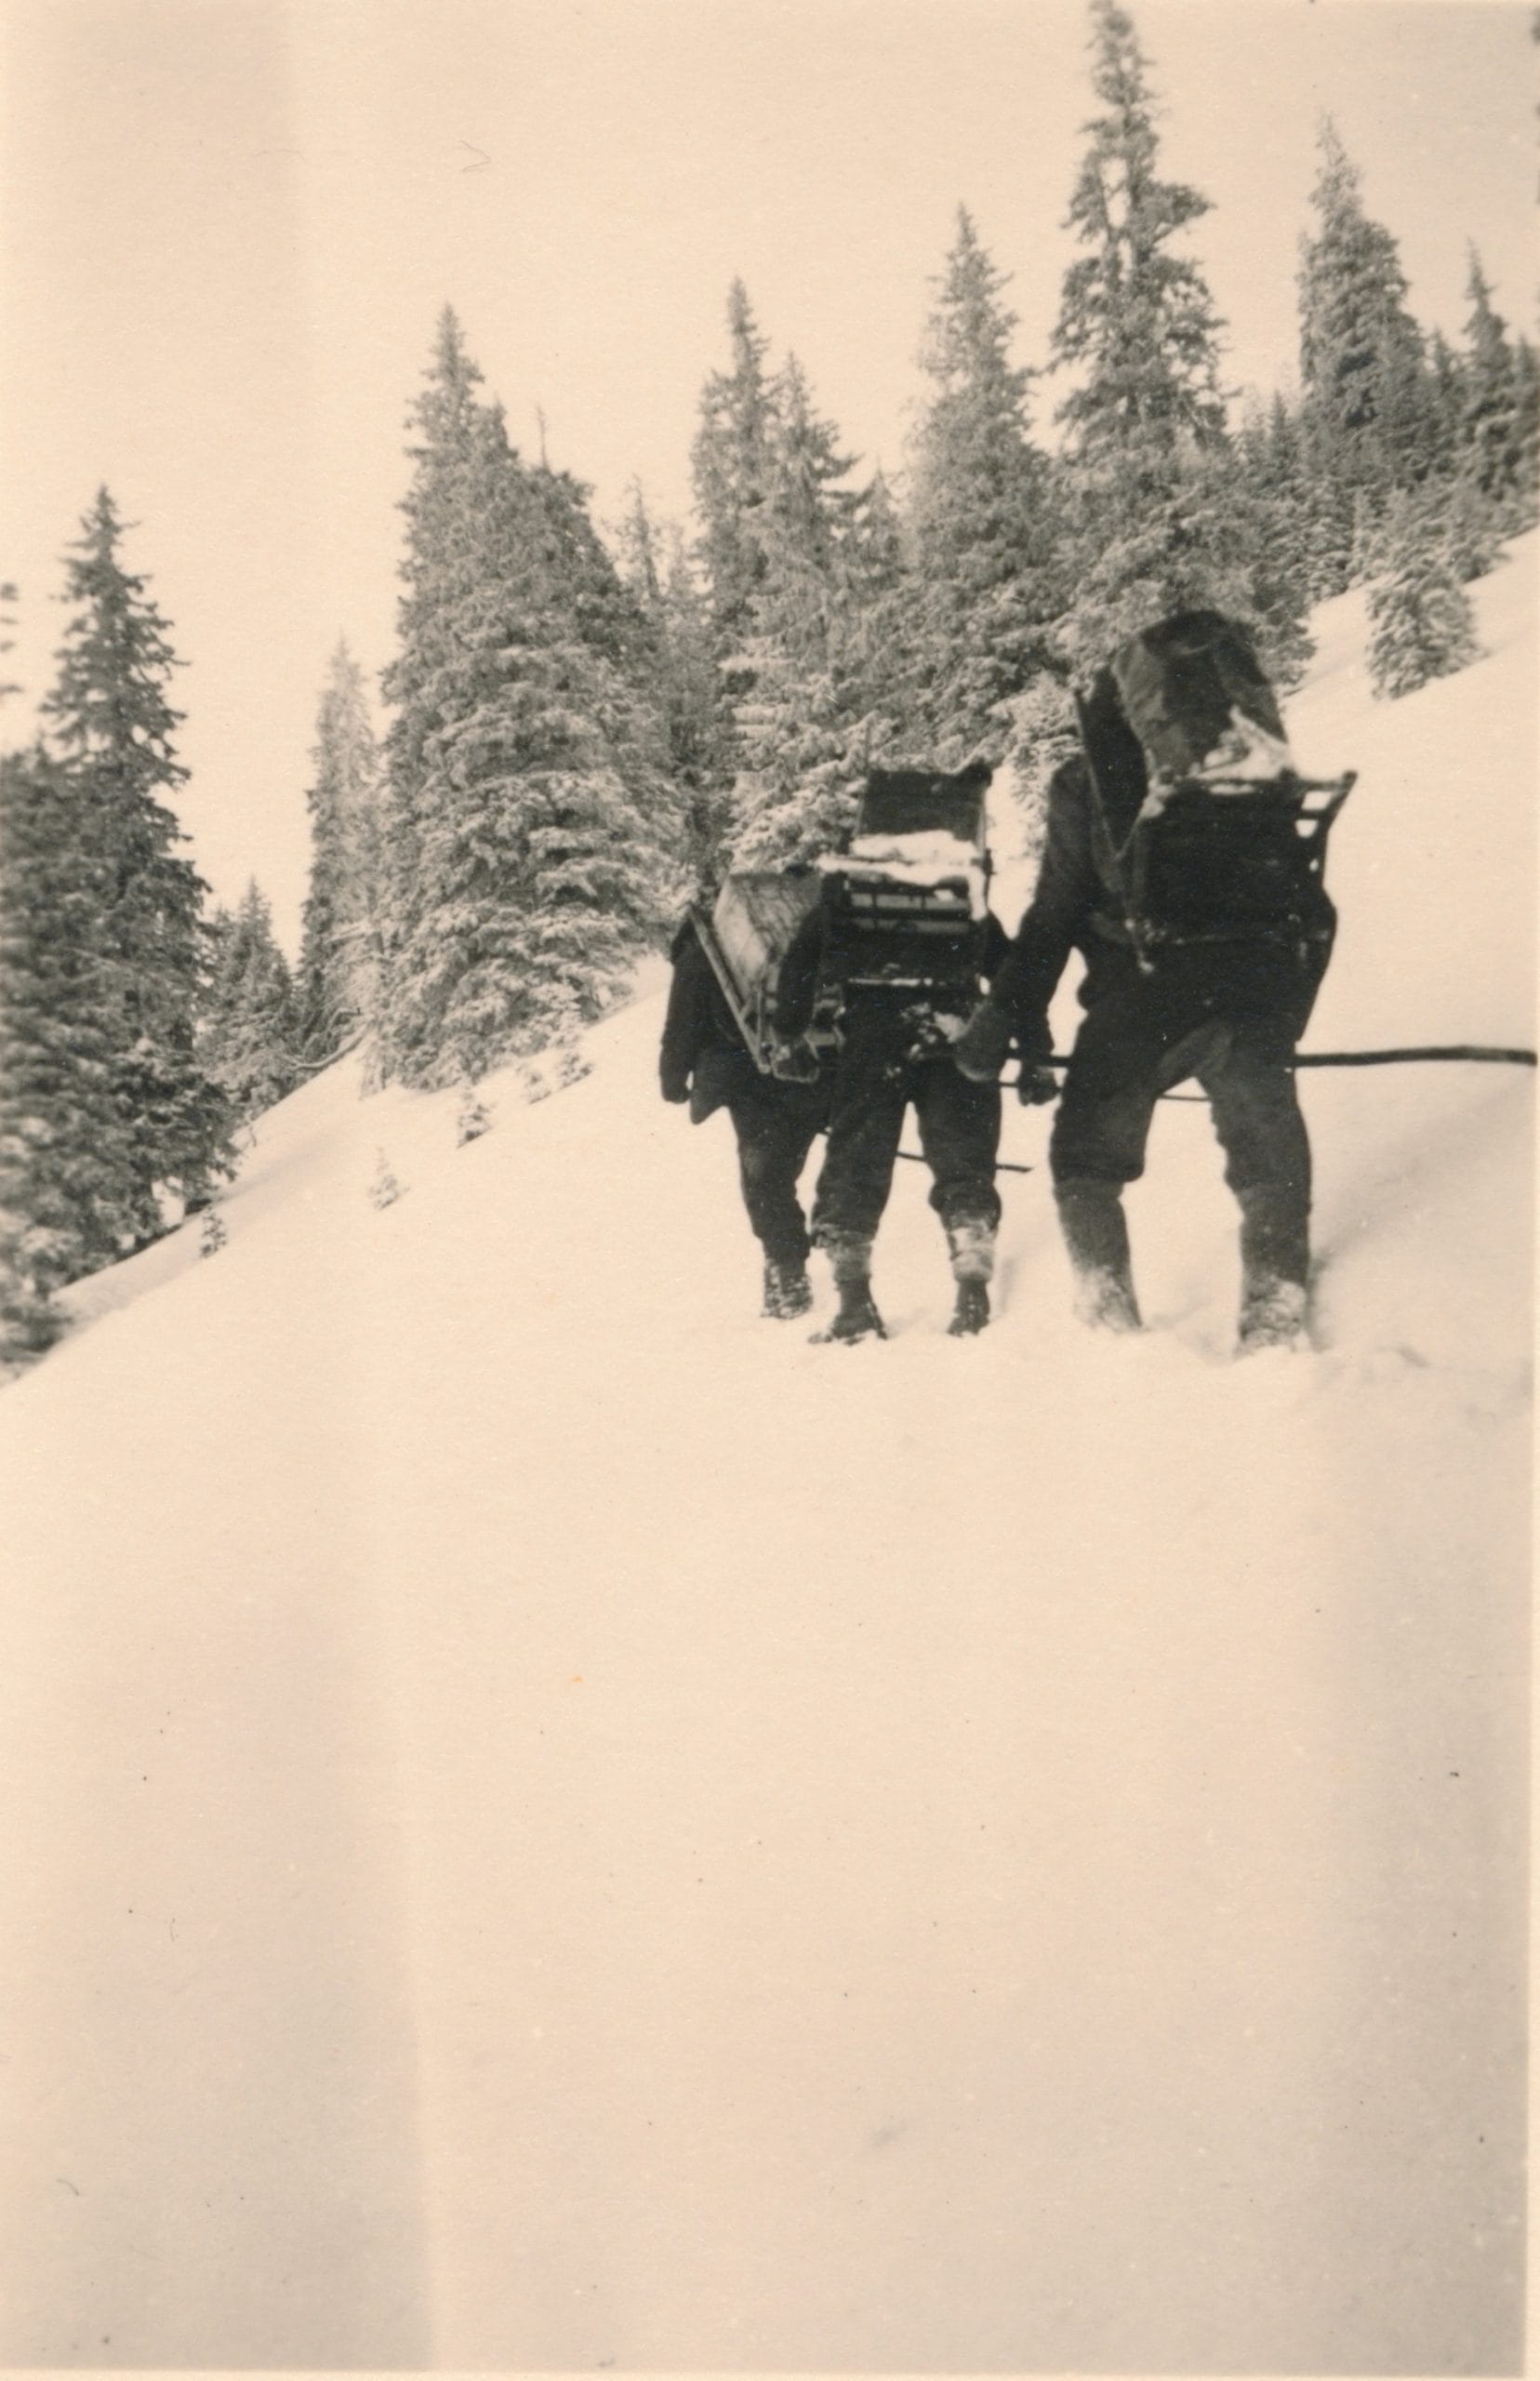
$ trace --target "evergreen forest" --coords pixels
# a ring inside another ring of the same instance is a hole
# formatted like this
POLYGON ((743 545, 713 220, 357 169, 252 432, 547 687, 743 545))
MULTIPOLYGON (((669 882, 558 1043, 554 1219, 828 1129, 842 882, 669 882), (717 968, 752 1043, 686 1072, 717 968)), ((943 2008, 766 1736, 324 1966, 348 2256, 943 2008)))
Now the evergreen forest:
POLYGON ((443 312, 411 408, 395 645, 376 676, 340 642, 319 688, 308 784, 312 868, 298 958, 286 960, 257 884, 232 912, 212 903, 179 827, 175 637, 137 560, 154 525, 125 525, 107 488, 95 493, 63 559, 67 623, 36 739, 0 760, 0 1355, 20 1362, 58 1336, 57 1292, 213 1204, 250 1120, 346 1050, 363 1050, 366 1084, 466 1087, 508 1061, 564 1051, 622 992, 641 954, 664 948, 685 902, 736 867, 780 867, 832 848, 872 760, 1008 764, 1030 801, 1071 740, 1073 684, 1120 637, 1177 606, 1210 604, 1248 623, 1285 692, 1309 662, 1308 609, 1354 585, 1368 589, 1375 686, 1389 700, 1475 657, 1467 587, 1535 516, 1540 451, 1536 348, 1505 321, 1474 250, 1459 341, 1418 325, 1393 233, 1366 212, 1358 168, 1327 120, 1299 262, 1297 380, 1241 406, 1224 384, 1224 331, 1201 263, 1204 194, 1162 172, 1155 72, 1120 0, 1089 0, 1093 109, 1067 211, 1074 245, 1047 353, 1022 360, 1005 276, 965 206, 927 287, 916 271, 916 422, 901 478, 862 470, 795 353, 780 348, 737 281, 688 424, 692 518, 656 519, 637 488, 620 522, 599 525, 582 482, 518 450, 456 313, 443 312))

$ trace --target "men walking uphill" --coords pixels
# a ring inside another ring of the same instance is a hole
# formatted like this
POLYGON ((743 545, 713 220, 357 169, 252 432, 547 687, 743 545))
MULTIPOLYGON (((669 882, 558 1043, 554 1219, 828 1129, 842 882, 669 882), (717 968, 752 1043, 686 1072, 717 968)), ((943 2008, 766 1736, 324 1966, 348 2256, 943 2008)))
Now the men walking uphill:
POLYGON ((833 1016, 838 1043, 832 1069, 828 1146, 814 1201, 813 1238, 830 1257, 841 1304, 823 1339, 847 1343, 886 1335, 870 1286, 873 1243, 887 1201, 906 1111, 915 1109, 923 1151, 934 1176, 931 1203, 945 1227, 957 1293, 951 1332, 969 1336, 986 1325, 1000 1203, 993 1179, 1001 1121, 998 1084, 966 1080, 952 1064, 951 1044, 1008 945, 986 900, 983 818, 990 769, 979 763, 959 773, 871 769, 848 852, 825 860, 823 896, 799 930, 780 968, 774 1010, 777 1032, 794 1042, 821 1016, 833 1016))
POLYGON ((1329 959, 1336 919, 1322 885, 1326 834, 1353 778, 1322 787, 1294 775, 1276 703, 1245 632, 1215 612, 1189 612, 1163 621, 1121 645, 1080 705, 1083 752, 1062 765, 1050 784, 1046 840, 1039 883, 1007 960, 956 1049, 957 1063, 976 1081, 993 1082, 1014 1036, 1029 1082, 1052 1049, 1046 1011, 1072 948, 1085 959, 1080 1025, 1049 1146, 1055 1201, 1084 1319, 1119 1331, 1139 1328, 1122 1189, 1141 1174, 1155 1099, 1188 1076, 1206 1093, 1241 1216, 1241 1348, 1302 1342, 1307 1320, 1311 1152, 1294 1086, 1294 1057, 1329 959))
POLYGON ((688 1103, 693 1123, 699 1124, 725 1106, 737 1137, 741 1192, 748 1218, 763 1254, 763 1316, 788 1320, 807 1311, 813 1300, 805 1266, 811 1242, 796 1189, 814 1138, 825 1122, 828 1091, 822 1081, 780 1081, 760 1069, 746 1042, 700 938, 710 924, 692 917, 682 925, 671 948, 673 972, 659 1058, 662 1095, 670 1103, 688 1103))

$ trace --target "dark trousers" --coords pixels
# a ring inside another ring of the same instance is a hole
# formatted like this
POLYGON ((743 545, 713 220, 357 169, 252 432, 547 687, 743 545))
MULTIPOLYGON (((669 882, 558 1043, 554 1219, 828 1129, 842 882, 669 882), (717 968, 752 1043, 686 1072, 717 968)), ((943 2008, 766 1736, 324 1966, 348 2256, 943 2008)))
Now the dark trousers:
POLYGON ((811 1246, 804 1216, 797 1195, 798 1183, 814 1138, 823 1124, 823 1101, 810 1089, 759 1079, 737 1091, 727 1103, 737 1137, 742 1196, 751 1228, 768 1260, 780 1264, 803 1262, 811 1246))
POLYGON ((914 1107, 922 1151, 934 1177, 929 1203, 946 1225, 971 1221, 994 1226, 1002 1211, 993 1176, 1001 1125, 999 1085, 974 1084, 961 1074, 946 1047, 913 1058, 879 1020, 872 1030, 856 1018, 846 1022, 846 1039, 835 1067, 827 1149, 814 1206, 814 1237, 820 1242, 831 1235, 873 1239, 886 1204, 907 1109, 914 1107))
POLYGON ((1120 1186, 1141 1176, 1155 1102, 1163 1091, 1194 1077, 1209 1100, 1215 1129, 1225 1156, 1225 1178, 1243 1210, 1246 1257, 1258 1270, 1303 1281, 1307 1266, 1311 1152, 1294 1079, 1296 1020, 1279 1014, 1201 1015, 1162 1000, 1142 981, 1112 991, 1089 1010, 1077 1035, 1050 1141, 1050 1163, 1055 1184, 1090 1180, 1120 1186))

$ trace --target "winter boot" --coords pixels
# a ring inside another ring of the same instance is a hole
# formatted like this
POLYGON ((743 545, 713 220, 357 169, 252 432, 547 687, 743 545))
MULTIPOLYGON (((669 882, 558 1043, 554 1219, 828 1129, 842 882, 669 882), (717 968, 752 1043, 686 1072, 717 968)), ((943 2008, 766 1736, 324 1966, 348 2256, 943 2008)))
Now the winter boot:
POLYGON ((851 1234, 828 1234, 822 1244, 830 1258, 840 1300, 838 1311, 829 1327, 811 1335, 813 1344, 853 1344, 868 1337, 886 1338, 885 1327, 872 1298, 870 1277, 872 1240, 851 1234))
POLYGON ((958 1283, 953 1314, 949 1326, 949 1334, 955 1337, 975 1336, 988 1326, 990 1315, 989 1288, 984 1282, 976 1279, 963 1279, 958 1283))
POLYGON ((1239 1329, 1239 1351, 1243 1354, 1268 1349, 1304 1350, 1308 1347, 1308 1293, 1304 1285, 1289 1280, 1249 1281, 1243 1290, 1239 1329))
POLYGON ((1120 1183, 1085 1178, 1061 1181, 1055 1188, 1060 1224, 1075 1278, 1075 1312, 1090 1326, 1119 1333, 1137 1332, 1142 1326, 1132 1277, 1130 1247, 1120 1183))
POLYGON ((1302 1348, 1308 1346, 1308 1213, 1300 1196, 1290 1190, 1265 1186, 1238 1194, 1242 1213, 1241 1246, 1242 1278, 1239 1341, 1241 1353, 1268 1348, 1302 1348))
POLYGON ((960 1218, 948 1222, 947 1232, 952 1271, 957 1286, 957 1297, 949 1330, 950 1336, 973 1336, 988 1326, 990 1310, 988 1284, 992 1277, 996 1234, 994 1224, 979 1218, 960 1218))
POLYGON ((763 1298, 761 1312, 764 1319, 793 1319, 808 1311, 813 1302, 813 1293, 803 1260, 800 1258, 781 1259, 766 1258, 763 1270, 763 1298))

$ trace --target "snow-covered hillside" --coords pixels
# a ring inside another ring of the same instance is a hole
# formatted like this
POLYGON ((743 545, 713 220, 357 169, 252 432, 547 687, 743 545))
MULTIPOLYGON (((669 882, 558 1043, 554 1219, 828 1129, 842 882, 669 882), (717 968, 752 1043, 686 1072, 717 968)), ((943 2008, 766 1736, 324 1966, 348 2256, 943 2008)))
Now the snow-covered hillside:
MULTIPOLYGON (((1232 1363, 1235 1225, 1201 1104, 1165 1105, 1131 1211, 1147 1336, 1108 1345, 1073 1326, 1042 1163, 1046 1118, 1011 1109, 1000 1319, 977 1343, 945 1337, 950 1286, 921 1168, 903 1168, 877 1258, 889 1344, 816 1350, 802 1326, 763 1324, 724 1118, 697 1131, 656 1096, 661 977, 589 1038, 590 1075, 535 1106, 494 1080, 495 1129, 457 1148, 453 1096, 360 1097, 344 1065, 264 1119, 207 1263, 194 1226, 73 1293, 78 1329, 0 1404, 8 1554, 0 1687, 6 1772, 6 2364, 1482 2373, 1517 2370, 1520 2331, 1531 1072, 1505 1067, 1395 1067, 1302 1076, 1318 1160, 1321 1350, 1232 1363), (366 1196, 382 1151, 405 1194, 381 1211, 366 1196)), ((1367 698, 1361 598, 1331 605, 1290 726, 1304 766, 1361 771, 1330 871, 1344 926, 1310 1045, 1533 1041, 1533 539, 1476 590, 1487 659, 1395 705, 1367 698)))

